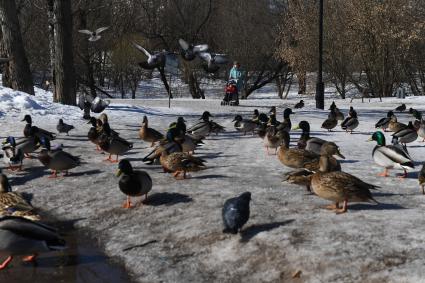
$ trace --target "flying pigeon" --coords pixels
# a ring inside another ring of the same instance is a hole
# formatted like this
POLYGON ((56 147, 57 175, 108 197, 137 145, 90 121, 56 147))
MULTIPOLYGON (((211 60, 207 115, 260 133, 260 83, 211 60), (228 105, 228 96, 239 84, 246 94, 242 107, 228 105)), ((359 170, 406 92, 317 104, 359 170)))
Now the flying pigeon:
POLYGON ((198 55, 200 56, 202 60, 204 60, 206 64, 203 64, 205 71, 209 73, 213 73, 217 72, 220 67, 220 65, 226 64, 229 62, 229 58, 224 54, 219 54, 207 52, 202 52, 198 55))
POLYGON ((209 48, 207 44, 206 44, 195 45, 187 43, 184 39, 179 39, 179 44, 181 48, 181 54, 184 60, 189 61, 191 61, 195 59, 196 55, 198 55, 202 52, 206 52, 209 48))
POLYGON ((91 31, 86 29, 82 30, 78 30, 78 32, 85 34, 90 35, 89 39, 88 40, 92 42, 94 42, 100 39, 101 38, 100 33, 101 33, 106 30, 110 28, 108 27, 101 27, 95 30, 96 31, 91 31))
POLYGON ((222 216, 224 224, 225 229, 222 231, 225 233, 229 233, 236 234, 248 220, 250 215, 250 211, 249 206, 251 198, 251 192, 243 192, 240 196, 233 198, 228 199, 224 204, 222 211, 222 216))
POLYGON ((147 61, 139 63, 140 66, 145 69, 163 68, 165 66, 166 56, 167 52, 165 51, 158 52, 154 54, 149 53, 146 49, 136 43, 133 42, 134 47, 143 53, 147 56, 147 61))
POLYGON ((91 111, 95 113, 101 113, 108 105, 109 107, 110 102, 109 100, 105 100, 101 99, 98 97, 96 97, 91 103, 91 111))

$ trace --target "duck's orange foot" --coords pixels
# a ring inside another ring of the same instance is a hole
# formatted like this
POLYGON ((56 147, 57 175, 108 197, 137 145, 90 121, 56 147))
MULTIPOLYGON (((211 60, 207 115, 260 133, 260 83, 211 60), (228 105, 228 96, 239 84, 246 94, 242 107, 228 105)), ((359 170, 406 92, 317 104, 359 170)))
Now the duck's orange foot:
POLYGON ((36 254, 32 254, 34 255, 27 256, 22 259, 23 262, 31 262, 35 261, 37 255, 36 254))
POLYGON ((12 260, 13 258, 14 257, 10 256, 1 264, 0 265, 0 270, 1 270, 5 269, 12 260))
POLYGON ((130 208, 132 208, 132 204, 131 204, 130 200, 127 200, 125 203, 124 201, 123 208, 129 209, 130 208))
POLYGON ((53 178, 57 178, 58 176, 57 177, 57 172, 55 171, 53 171, 51 175, 48 176, 48 178, 52 179, 53 178))
POLYGON ((377 176, 384 177, 389 177, 389 175, 387 171, 384 171, 384 172, 377 174, 377 176))

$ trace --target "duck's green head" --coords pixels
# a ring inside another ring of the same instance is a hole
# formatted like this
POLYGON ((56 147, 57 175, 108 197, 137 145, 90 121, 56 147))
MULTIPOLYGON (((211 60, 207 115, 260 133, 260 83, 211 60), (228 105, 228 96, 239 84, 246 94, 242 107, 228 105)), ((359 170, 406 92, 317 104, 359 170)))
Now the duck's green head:
POLYGON ((120 161, 118 165, 118 169, 115 175, 119 177, 122 173, 127 174, 127 175, 132 173, 133 171, 133 169, 131 163, 126 159, 124 159, 120 161))
POLYGON ((370 141, 374 140, 375 141, 376 141, 378 145, 384 146, 385 144, 385 137, 383 133, 379 131, 378 131, 374 133, 369 140, 370 141))

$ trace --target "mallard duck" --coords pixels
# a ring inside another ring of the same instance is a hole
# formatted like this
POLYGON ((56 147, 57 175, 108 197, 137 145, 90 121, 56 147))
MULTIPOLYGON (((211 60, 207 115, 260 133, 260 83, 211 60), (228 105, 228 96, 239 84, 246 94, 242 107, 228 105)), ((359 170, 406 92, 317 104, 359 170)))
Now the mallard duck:
POLYGON ((425 164, 423 164, 421 169, 418 174, 418 178, 419 184, 422 190, 422 194, 425 194, 425 189, 424 191, 425 183, 425 164))
POLYGON ((404 112, 406 110, 406 106, 403 102, 403 104, 395 108, 395 111, 400 112, 404 112))
POLYGON ((410 143, 414 141, 418 138, 418 134, 413 125, 411 121, 410 120, 407 127, 396 132, 392 134, 392 136, 397 137, 399 142, 402 144, 405 144, 410 143))
MULTIPOLYGON (((340 153, 339 148, 335 143, 331 142, 326 142, 322 147, 320 152, 320 156, 326 156, 327 168, 327 172, 340 171, 341 171, 341 167, 340 162, 333 156, 337 156, 343 159, 345 159, 345 157, 340 153)), ((316 172, 319 171, 320 166, 322 161, 320 159, 313 159, 312 161, 306 162, 303 166, 305 169, 316 172)))
POLYGON ((285 131, 278 131, 275 126, 271 126, 267 128, 267 132, 264 138, 263 142, 266 149, 266 153, 269 154, 269 148, 275 149, 275 153, 276 155, 277 148, 281 145, 283 141, 285 136, 290 136, 288 135, 290 134, 285 131))
POLYGON ((21 121, 26 121, 27 123, 25 127, 24 128, 23 133, 25 137, 29 137, 35 135, 39 138, 43 138, 42 137, 46 138, 50 140, 54 140, 56 137, 57 136, 53 133, 48 131, 32 125, 32 119, 30 115, 25 115, 23 120, 21 121))
POLYGON ((2 252, 9 255, 5 261, 0 266, 0 270, 5 269, 12 260, 15 255, 30 255, 23 258, 24 261, 34 261, 36 256, 41 253, 66 249, 65 242, 60 237, 55 229, 39 222, 35 222, 21 217, 7 216, 0 218, 0 248, 2 252))
POLYGON ((398 123, 397 118, 394 114, 390 119, 390 121, 387 129, 391 132, 396 132, 407 127, 407 125, 399 122, 398 123))
POLYGON ((305 101, 301 100, 296 104, 295 104, 294 108, 296 109, 300 109, 304 107, 304 102, 305 101))
POLYGON ((310 136, 310 124, 306 121, 300 121, 298 125, 292 129, 295 130, 301 129, 302 133, 297 143, 299 149, 305 149, 309 151, 313 152, 317 154, 320 154, 320 150, 323 144, 327 142, 328 141, 319 138, 311 137, 310 136))
POLYGON ((343 121, 344 119, 344 114, 339 110, 341 109, 335 108, 335 117, 337 121, 343 121))
POLYGON ((359 123, 356 111, 351 107, 350 111, 351 113, 341 124, 341 128, 347 132, 348 132, 352 133, 354 129, 358 127, 359 123))
POLYGON ((413 108, 409 108, 409 114, 413 114, 412 115, 415 119, 420 121, 422 118, 422 116, 421 112, 413 108))
POLYGON ((167 151, 169 153, 178 152, 182 152, 182 147, 180 143, 174 141, 170 141, 166 140, 167 141, 161 141, 159 145, 141 160, 149 165, 153 164, 157 164, 157 160, 159 163, 159 159, 163 151, 167 151))
MULTIPOLYGON (((333 210, 338 214, 347 212, 347 202, 371 202, 378 203, 372 196, 370 190, 378 188, 377 186, 367 183, 352 175, 344 172, 327 172, 327 161, 321 162, 320 171, 315 173, 311 178, 311 188, 315 194, 324 199, 329 200, 335 203, 335 205, 328 206, 325 208, 333 210), (339 205, 343 201, 343 206, 341 209, 339 205)), ((321 158, 325 158, 323 155, 321 158)))
POLYGON ((10 170, 14 171, 16 170, 21 171, 22 169, 22 165, 24 157, 24 153, 21 149, 16 147, 16 142, 14 137, 10 136, 6 139, 6 141, 5 145, 2 148, 4 152, 3 157, 5 163, 8 167, 10 170))
MULTIPOLYGON (((145 195, 145 201, 147 198, 148 193, 152 188, 152 180, 148 173, 144 171, 133 170, 131 163, 128 160, 124 159, 119 162, 118 167, 117 174, 116 172, 117 177, 120 177, 119 182, 119 187, 122 192, 127 196, 127 200, 122 207, 127 208, 132 208, 130 197, 136 197, 145 195)), ((142 203, 141 199, 139 204, 142 203)))
POLYGON ((389 111, 388 110, 387 115, 385 118, 381 118, 375 125, 375 128, 379 128, 383 130, 386 132, 391 120, 391 117, 395 115, 394 114, 393 111, 389 111))
POLYGON ((16 192, 12 192, 12 190, 8 180, 7 176, 3 174, 0 174, 0 215, 3 216, 7 215, 16 216, 20 216, 24 217, 28 219, 37 221, 40 220, 40 216, 35 213, 35 209, 30 203, 26 201, 22 194, 16 192))
POLYGON ((283 141, 277 150, 277 154, 278 158, 282 164, 288 167, 295 168, 303 168, 305 164, 319 159, 319 155, 309 151, 302 149, 293 148, 289 148, 290 138, 289 140, 289 134, 282 137, 283 141))
POLYGON ((346 158, 340 153, 339 148, 335 143, 331 142, 326 142, 322 147, 320 152, 320 156, 319 160, 315 160, 309 163, 304 164, 304 168, 295 170, 289 172, 284 175, 284 181, 302 186, 306 186, 308 191, 310 191, 310 184, 312 175, 319 170, 322 165, 322 169, 327 171, 325 172, 341 171, 341 167, 339 162, 332 156, 336 155, 344 159, 346 158))
POLYGON ((233 121, 231 122, 235 122, 234 125, 235 129, 240 132, 243 132, 245 136, 247 132, 252 132, 253 135, 254 133, 254 132, 257 127, 257 123, 254 122, 254 121, 246 119, 243 119, 241 115, 236 115, 233 121))
POLYGON ((74 126, 72 125, 67 124, 63 122, 63 119, 59 119, 58 123, 56 127, 58 133, 66 133, 66 135, 69 135, 69 131, 70 131, 74 129, 74 126))
POLYGON ((337 108, 336 103, 335 105, 335 101, 333 101, 328 110, 333 110, 337 108))
POLYGON ((332 131, 332 129, 336 127, 338 123, 337 119, 336 118, 335 110, 333 108, 331 111, 331 116, 323 122, 321 128, 327 129, 328 131, 332 131))
POLYGON ((270 110, 269 109, 269 114, 272 115, 276 116, 277 110, 276 111, 276 106, 272 106, 270 110))
POLYGON ((56 178, 58 172, 63 172, 63 176, 68 175, 68 170, 72 169, 80 165, 80 158, 72 155, 60 149, 56 150, 51 150, 50 140, 43 138, 40 141, 43 148, 38 155, 38 158, 41 163, 52 171, 52 173, 48 178, 56 178))
MULTIPOLYGON (((37 150, 40 146, 40 141, 38 137, 34 135, 33 135, 19 139, 12 138, 14 139, 14 146, 17 150, 21 150, 25 157, 27 158, 31 158, 33 157, 29 154, 37 150)), ((11 137, 9 137, 3 142, 3 146, 11 146, 11 137)))
POLYGON ((153 147, 155 143, 164 138, 164 135, 152 128, 149 128, 148 125, 148 119, 145 115, 143 118, 142 126, 139 131, 139 136, 143 141, 152 143, 151 144, 151 147, 153 147))
POLYGON ((206 161, 202 159, 186 153, 180 152, 174 152, 169 154, 166 149, 161 153, 160 162, 164 170, 164 171, 173 173, 173 176, 177 179, 182 172, 184 180, 187 172, 194 172, 206 169, 205 164, 206 161))
POLYGON ((225 127, 221 125, 216 122, 211 120, 210 123, 210 132, 215 133, 217 136, 218 134, 219 133, 225 132, 225 127))
POLYGON ((102 122, 93 117, 90 117, 89 122, 88 120, 87 124, 91 124, 92 126, 89 130, 87 136, 90 141, 96 145, 96 150, 100 151, 99 142, 99 137, 101 133, 101 126, 98 125, 102 123, 102 122))
POLYGON ((372 156, 376 164, 385 168, 384 172, 378 175, 379 176, 388 177, 388 170, 394 168, 402 169, 404 172, 403 178, 407 176, 407 169, 413 169, 414 165, 412 160, 408 154, 401 148, 397 146, 385 144, 385 137, 383 133, 378 131, 373 134, 369 141, 376 140, 377 144, 372 152, 372 156))
POLYGON ((276 115, 272 114, 269 117, 267 124, 267 126, 272 126, 277 127, 281 124, 280 123, 276 118, 276 115))
POLYGON ((424 142, 425 140, 425 121, 422 119, 420 122, 419 128, 418 128, 417 132, 418 136, 422 138, 423 139, 422 142, 424 142))
POLYGON ((222 209, 222 217, 224 225, 223 233, 228 233, 237 234, 243 226, 249 219, 250 213, 250 208, 249 208, 251 197, 251 192, 243 192, 240 196, 232 198, 226 200, 222 209))
POLYGON ((287 132, 291 132, 290 131, 292 127, 292 124, 290 119, 290 115, 292 114, 296 114, 289 108, 286 108, 283 113, 284 119, 278 126, 277 124, 277 129, 279 130, 283 130, 287 132))
POLYGON ((119 155, 123 155, 126 152, 133 148, 133 143, 129 142, 123 138, 120 137, 115 135, 112 135, 109 129, 108 128, 104 128, 104 132, 99 136, 99 147, 104 151, 108 153, 109 153, 109 157, 103 161, 108 161, 112 163, 117 162, 118 162, 119 156, 119 155), (112 155, 116 155, 116 159, 114 160, 112 159, 112 155))
POLYGON ((201 121, 197 123, 188 129, 186 130, 190 133, 195 134, 199 136, 204 136, 204 137, 210 134, 211 130, 211 125, 209 119, 212 116, 209 111, 204 111, 200 119, 201 121))

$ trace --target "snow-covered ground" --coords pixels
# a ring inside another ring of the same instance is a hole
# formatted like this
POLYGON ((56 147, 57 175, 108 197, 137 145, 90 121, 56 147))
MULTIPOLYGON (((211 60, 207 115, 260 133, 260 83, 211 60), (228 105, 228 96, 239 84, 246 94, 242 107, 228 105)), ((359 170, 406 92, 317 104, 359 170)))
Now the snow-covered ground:
MULTIPOLYGON (((371 152, 375 144, 366 142, 373 131, 375 122, 402 102, 409 106, 425 111, 425 97, 410 97, 404 100, 388 99, 363 103, 359 100, 336 100, 338 107, 346 113, 351 104, 358 112, 360 123, 358 130, 351 135, 339 130, 329 133, 319 128, 328 111, 315 110, 315 100, 303 97, 307 105, 292 116, 293 125, 302 120, 309 120, 312 130, 312 135, 336 142, 346 157, 342 162, 343 170, 382 187, 373 195, 381 204, 350 204, 348 214, 338 215, 320 208, 329 202, 307 193, 303 188, 281 182, 281 175, 290 170, 282 165, 275 156, 266 155, 260 138, 248 135, 243 136, 234 131, 232 120, 236 113, 249 118, 255 108, 267 113, 271 105, 277 106, 280 121, 284 107, 295 105, 299 98, 294 94, 287 100, 257 98, 241 101, 240 107, 221 107, 219 100, 174 99, 169 110, 167 99, 113 100, 107 111, 112 128, 136 144, 126 156, 136 168, 146 170, 152 177, 154 186, 146 204, 139 208, 126 210, 120 207, 125 198, 118 188, 118 180, 115 176, 116 166, 101 161, 106 157, 94 150, 94 145, 87 141, 86 135, 89 127, 81 118, 82 114, 78 108, 51 104, 51 94, 38 89, 35 98, 0 88, 0 125, 2 137, 10 135, 22 136, 24 114, 32 114, 35 125, 54 131, 59 117, 77 127, 69 137, 61 136, 54 142, 62 143, 67 151, 80 156, 84 161, 83 165, 73 170, 71 176, 54 180, 46 178, 48 173, 37 160, 25 160, 25 171, 21 173, 6 172, 12 179, 12 188, 34 194, 33 205, 63 219, 78 219, 76 226, 90 230, 108 255, 123 262, 136 281, 143 282, 425 282, 424 214, 425 198, 421 193, 416 178, 420 165, 425 159, 424 143, 417 141, 408 145, 409 152, 419 165, 405 180, 396 179, 394 170, 389 178, 375 177, 382 170, 372 161, 371 152), (178 181, 163 172, 159 166, 147 166, 140 161, 150 150, 149 145, 138 139, 138 131, 144 114, 148 116, 151 127, 162 131, 181 114, 191 126, 205 109, 214 115, 213 120, 226 126, 227 132, 209 137, 195 154, 207 160, 208 170, 191 174, 191 179, 178 181), (252 192, 251 217, 240 236, 222 234, 221 207, 226 199, 238 195, 245 191, 252 192), (291 275, 297 271, 301 271, 300 279, 292 279, 291 275)), ((411 119, 410 114, 399 114, 399 121, 406 122, 411 119)), ((300 133, 290 132, 294 145, 300 133)))

